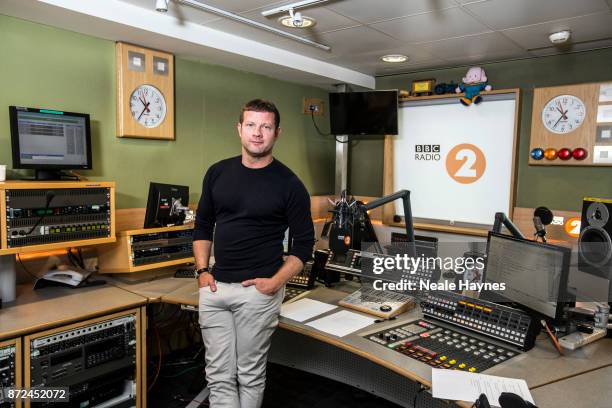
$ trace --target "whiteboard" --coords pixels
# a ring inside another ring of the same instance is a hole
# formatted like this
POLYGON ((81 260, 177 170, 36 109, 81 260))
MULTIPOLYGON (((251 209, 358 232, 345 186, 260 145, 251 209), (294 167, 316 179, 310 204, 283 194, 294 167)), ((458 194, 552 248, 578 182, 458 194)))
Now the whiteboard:
MULTIPOLYGON (((413 217, 418 221, 458 226, 482 227, 492 225, 495 212, 511 213, 513 185, 517 92, 484 96, 482 104, 466 107, 460 104, 457 97, 427 100, 404 103, 399 108, 399 135, 393 138, 393 191, 404 189, 411 191, 411 202, 413 217)), ((395 214, 404 216, 401 202, 396 201, 395 214)))

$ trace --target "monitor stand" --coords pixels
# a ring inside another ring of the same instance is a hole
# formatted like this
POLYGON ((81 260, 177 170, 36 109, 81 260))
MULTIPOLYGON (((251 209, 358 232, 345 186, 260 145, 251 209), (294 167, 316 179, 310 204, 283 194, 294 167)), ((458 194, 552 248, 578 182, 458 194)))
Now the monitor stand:
POLYGON ((60 170, 42 170, 36 169, 35 171, 35 175, 34 180, 61 180, 73 177, 67 175, 60 170))

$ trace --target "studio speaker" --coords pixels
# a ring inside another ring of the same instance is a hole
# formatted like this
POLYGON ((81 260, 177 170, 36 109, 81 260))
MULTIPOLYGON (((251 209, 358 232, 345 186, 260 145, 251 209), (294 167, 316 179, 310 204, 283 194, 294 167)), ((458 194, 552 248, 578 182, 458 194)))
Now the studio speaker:
POLYGON ((593 198, 584 198, 581 217, 581 230, 578 243, 579 259, 579 270, 594 275, 607 279, 612 279, 612 200, 593 198))

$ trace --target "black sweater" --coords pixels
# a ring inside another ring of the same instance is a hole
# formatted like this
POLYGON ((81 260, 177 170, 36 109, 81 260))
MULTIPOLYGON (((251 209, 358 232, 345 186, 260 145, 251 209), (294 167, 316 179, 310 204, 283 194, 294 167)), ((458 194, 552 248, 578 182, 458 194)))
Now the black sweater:
POLYGON ((204 178, 202 193, 197 210, 193 240, 212 240, 214 232, 215 279, 224 282, 240 282, 246 279, 272 277, 282 265, 284 231, 289 227, 293 236, 293 245, 290 253, 304 262, 311 258, 314 242, 314 230, 310 209, 310 198, 305 187, 294 173, 279 161, 275 159, 266 167, 259 169, 252 169, 244 166, 240 156, 218 162, 209 168, 204 178))

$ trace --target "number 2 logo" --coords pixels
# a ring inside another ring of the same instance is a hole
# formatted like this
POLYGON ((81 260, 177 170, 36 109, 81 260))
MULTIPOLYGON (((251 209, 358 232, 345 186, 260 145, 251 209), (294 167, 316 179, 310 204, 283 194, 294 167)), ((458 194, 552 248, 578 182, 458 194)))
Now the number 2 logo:
POLYGON ((579 237, 580 233, 581 222, 581 218, 576 217, 572 217, 567 220, 564 226, 564 229, 567 234, 571 237, 575 238, 579 237))
POLYGON ((446 169, 449 176, 457 182, 463 184, 470 184, 475 182, 481 178, 485 171, 486 167, 486 160, 482 151, 476 145, 465 143, 456 146, 451 149, 446 158, 446 169))

